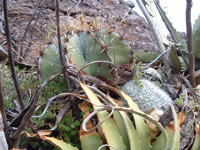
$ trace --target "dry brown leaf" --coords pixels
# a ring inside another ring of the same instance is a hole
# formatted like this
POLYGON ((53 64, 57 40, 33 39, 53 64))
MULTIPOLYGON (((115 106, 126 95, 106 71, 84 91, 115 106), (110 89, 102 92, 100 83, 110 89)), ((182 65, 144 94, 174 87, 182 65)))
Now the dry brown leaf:
POLYGON ((196 122, 195 127, 196 134, 200 135, 200 129, 198 124, 196 122))
MULTIPOLYGON (((154 140, 156 139, 159 132, 159 130, 156 125, 151 122, 147 120, 146 121, 147 123, 150 131, 150 135, 153 141, 154 140)), ((159 120, 161 115, 162 115, 163 112, 161 110, 157 110, 156 108, 152 110, 149 114, 151 116, 157 121, 159 120)))
MULTIPOLYGON (((184 108, 184 110, 178 113, 178 118, 180 130, 182 129, 181 126, 185 121, 187 117, 185 110, 184 108)), ((167 126, 168 128, 174 131, 174 121, 171 121, 167 126)))
POLYGON ((187 117, 185 110, 184 108, 184 110, 178 113, 178 118, 180 127, 183 123, 184 123, 187 117))

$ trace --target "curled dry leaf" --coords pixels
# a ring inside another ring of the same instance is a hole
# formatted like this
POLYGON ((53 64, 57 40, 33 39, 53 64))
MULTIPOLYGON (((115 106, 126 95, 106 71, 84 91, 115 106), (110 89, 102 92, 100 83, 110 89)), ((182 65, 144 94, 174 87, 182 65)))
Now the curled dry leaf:
MULTIPOLYGON (((150 131, 150 135, 153 141, 154 140, 156 139, 159 132, 159 131, 156 125, 153 123, 147 120, 146 121, 147 123, 150 131)), ((155 119, 157 121, 159 121, 160 117, 163 113, 163 111, 159 110, 157 110, 156 108, 152 110, 149 114, 149 115, 155 119)))
POLYGON ((184 108, 184 110, 178 113, 178 118, 180 127, 183 123, 184 123, 187 117, 185 110, 184 108))

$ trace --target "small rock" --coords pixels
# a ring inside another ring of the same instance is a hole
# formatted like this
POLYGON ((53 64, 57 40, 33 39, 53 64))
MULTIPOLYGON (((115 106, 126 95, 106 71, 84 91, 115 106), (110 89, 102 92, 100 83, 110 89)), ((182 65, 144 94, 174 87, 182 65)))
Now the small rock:
POLYGON ((134 2, 130 1, 126 1, 126 3, 131 9, 135 7, 135 6, 134 2))

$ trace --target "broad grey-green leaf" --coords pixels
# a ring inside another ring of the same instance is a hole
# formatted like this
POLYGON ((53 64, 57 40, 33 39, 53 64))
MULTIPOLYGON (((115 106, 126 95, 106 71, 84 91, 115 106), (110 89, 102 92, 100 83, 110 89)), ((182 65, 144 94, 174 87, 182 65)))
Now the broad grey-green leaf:
MULTIPOLYGON (((78 35, 74 33, 72 33, 71 37, 69 39, 68 44, 67 42, 68 53, 67 55, 71 63, 75 64, 78 68, 80 68, 87 64, 86 60, 85 60, 82 47, 81 42, 81 41, 78 35)), ((89 67, 85 67, 83 71, 87 73, 89 75, 91 75, 90 69, 89 67)))
POLYGON ((196 56, 199 60, 200 58, 200 14, 197 20, 196 20, 194 25, 193 26, 193 45, 195 54, 195 58, 196 56))
POLYGON ((181 63, 178 56, 177 55, 177 54, 175 50, 176 47, 174 46, 173 45, 168 53, 171 64, 174 69, 176 69, 176 71, 180 72, 181 70, 181 63))
MULTIPOLYGON (((50 48, 46 48, 44 54, 43 53, 43 58, 42 62, 43 60, 41 67, 41 78, 43 79, 47 79, 50 75, 58 73, 62 71, 61 63, 60 59, 59 52, 57 52, 50 48)), ((56 46, 55 44, 54 46, 56 46)))
MULTIPOLYGON (((118 34, 114 33, 109 33, 104 30, 99 30, 97 35, 97 31, 85 31, 80 32, 80 36, 74 32, 69 36, 69 39, 66 43, 62 37, 62 46, 63 50, 66 46, 68 51, 66 56, 69 60, 69 62, 75 65, 80 68, 94 61, 108 61, 117 65, 129 65, 132 61, 132 57, 130 49, 128 45, 120 38, 118 34)), ((50 48, 45 49, 43 56, 43 62, 41 65, 41 77, 44 79, 51 75, 54 71, 61 72, 61 65, 59 56, 58 47, 55 43, 56 43, 55 39, 54 42, 48 47, 50 48)), ((112 82, 115 77, 114 76, 112 71, 114 67, 108 63, 102 62, 100 63, 95 63, 87 67, 83 70, 86 74, 99 77, 99 78, 107 80, 112 82)))
POLYGON ((145 63, 149 63, 158 57, 160 53, 134 53, 134 58, 136 61, 136 63, 142 62, 145 63))
POLYGON ((148 0, 144 0, 143 2, 146 7, 147 10, 153 19, 155 24, 156 24, 158 30, 162 38, 163 42, 164 43, 168 45, 169 45, 169 42, 167 38, 167 34, 164 33, 162 27, 161 28, 161 23, 162 23, 160 18, 158 18, 160 17, 156 15, 155 10, 152 5, 152 1, 148 0))

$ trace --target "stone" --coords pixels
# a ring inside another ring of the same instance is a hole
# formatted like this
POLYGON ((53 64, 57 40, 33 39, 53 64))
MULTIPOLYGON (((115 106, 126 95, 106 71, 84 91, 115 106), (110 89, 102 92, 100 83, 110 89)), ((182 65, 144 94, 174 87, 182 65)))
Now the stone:
MULTIPOLYGON (((129 45, 133 51, 142 52, 157 52, 156 47, 154 43, 155 39, 151 30, 148 24, 145 20, 134 11, 130 9, 134 7, 134 3, 130 2, 125 2, 122 0, 83 0, 78 4, 79 0, 61 0, 60 3, 60 17, 67 16, 75 18, 81 13, 91 17, 94 20, 97 15, 99 17, 107 23, 112 22, 112 26, 117 29, 122 35, 126 33, 126 40, 129 45)), ((9 0, 8 5, 9 20, 11 33, 13 40, 14 55, 16 59, 20 59, 19 54, 25 57, 24 60, 31 62, 37 61, 37 59, 46 44, 52 37, 50 35, 52 27, 55 27, 56 23, 56 17, 55 15, 56 5, 54 0, 47 0, 34 1, 25 1, 21 2, 9 0), (44 35, 50 36, 48 40, 44 35), (17 44, 22 44, 22 47, 17 44), (54 22, 54 25, 51 24, 54 22)), ((7 50, 6 45, 3 45, 3 48, 7 50)))

